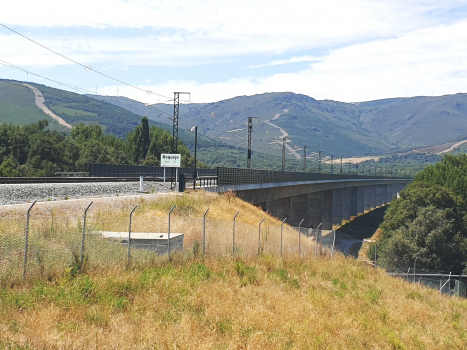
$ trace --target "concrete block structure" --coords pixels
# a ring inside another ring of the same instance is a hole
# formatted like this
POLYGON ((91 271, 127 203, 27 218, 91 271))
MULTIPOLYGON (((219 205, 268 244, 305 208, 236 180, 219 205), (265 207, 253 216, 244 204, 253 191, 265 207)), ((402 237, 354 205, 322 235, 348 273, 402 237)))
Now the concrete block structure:
MULTIPOLYGON (((143 233, 131 232, 131 249, 144 249, 153 251, 158 254, 162 255, 168 253, 168 246, 169 244, 168 233, 143 233)), ((102 237, 118 241, 123 244, 128 244, 129 236, 129 232, 117 232, 103 231, 101 233, 102 237)), ((184 233, 171 233, 170 238, 170 248, 171 252, 183 250, 183 245, 184 233)))

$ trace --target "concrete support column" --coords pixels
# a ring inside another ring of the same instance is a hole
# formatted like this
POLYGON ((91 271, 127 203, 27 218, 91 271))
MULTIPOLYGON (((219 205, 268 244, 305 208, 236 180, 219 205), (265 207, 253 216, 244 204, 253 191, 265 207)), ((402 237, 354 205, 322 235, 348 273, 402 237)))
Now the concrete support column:
POLYGON ((370 205, 370 210, 375 209, 376 207, 376 187, 375 185, 371 185, 367 187, 369 187, 370 205))
POLYGON ((342 198, 342 192, 343 192, 342 188, 338 188, 333 190, 333 199, 332 220, 332 224, 334 225, 338 224, 342 224, 342 209, 343 205, 342 198))
POLYGON ((295 225, 299 223, 303 219, 307 220, 301 225, 306 226, 308 225, 308 194, 299 195, 291 197, 291 216, 289 220, 288 220, 291 224, 295 225))
POLYGON ((386 202, 387 204, 391 202, 392 200, 392 184, 389 184, 385 187, 387 187, 387 195, 386 202))
POLYGON ((365 213, 369 211, 370 211, 370 187, 372 186, 367 185, 365 186, 364 187, 364 211, 365 213))
POLYGON ((291 197, 286 197, 288 198, 285 198, 269 201, 269 211, 272 215, 281 219, 287 218, 290 219, 292 215, 292 201, 291 197))
POLYGON ((364 202, 365 194, 365 186, 357 186, 357 215, 359 214, 363 214, 365 211, 365 204, 364 206, 365 200, 364 202))
POLYGON ((321 222, 322 222, 322 213, 323 197, 323 193, 324 192, 320 191, 319 192, 315 192, 308 194, 308 205, 309 211, 308 215, 309 225, 316 229, 321 222))
POLYGON ((348 187, 342 189, 342 220, 346 220, 348 221, 350 220, 351 202, 351 189, 352 188, 348 187))
POLYGON ((382 204, 382 185, 376 185, 376 207, 380 207, 382 204))
POLYGON ((358 215, 358 191, 356 186, 350 188, 351 190, 350 209, 350 214, 351 218, 353 215, 354 217, 358 215))
POLYGON ((326 190, 322 192, 323 196, 322 197, 322 229, 325 230, 330 230, 332 229, 333 221, 333 190, 326 190))
POLYGON ((387 203, 387 185, 381 185, 382 191, 382 201, 381 205, 386 205, 387 203))

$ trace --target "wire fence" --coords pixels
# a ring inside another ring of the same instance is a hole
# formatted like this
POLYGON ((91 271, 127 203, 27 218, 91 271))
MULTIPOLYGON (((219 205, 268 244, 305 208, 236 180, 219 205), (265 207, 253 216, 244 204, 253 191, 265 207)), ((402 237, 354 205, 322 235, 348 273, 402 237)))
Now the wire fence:
POLYGON ((335 240, 333 231, 313 230, 301 227, 292 227, 285 224, 280 225, 267 219, 253 225, 237 221, 222 221, 210 219, 208 214, 203 217, 193 217, 189 215, 163 216, 155 216, 143 211, 130 215, 131 207, 88 210, 92 202, 85 211, 82 207, 79 215, 53 209, 41 210, 34 208, 34 204, 25 212, 0 218, 0 282, 23 280, 40 276, 44 277, 63 274, 64 270, 74 274, 84 268, 111 268, 117 265, 136 264, 153 264, 159 259, 165 259, 169 256, 188 254, 212 256, 229 256, 247 258, 261 254, 313 256, 333 256, 335 244, 340 251, 339 239, 335 240))
MULTIPOLYGON (((357 259, 363 242, 338 230, 324 230, 288 225, 284 222, 280 225, 275 221, 264 219, 256 225, 247 224, 236 220, 236 216, 230 221, 210 220, 207 209, 203 217, 193 217, 189 215, 155 216, 143 211, 132 215, 136 208, 128 205, 117 208, 99 208, 88 213, 92 203, 78 215, 52 209, 34 211, 34 202, 26 212, 0 217, 0 283, 25 280, 30 278, 58 276, 65 272, 74 273, 87 268, 99 268, 110 269, 118 265, 137 264, 141 265, 154 264, 159 260, 186 254, 201 256, 226 256, 249 258, 263 254, 308 257, 332 257, 338 252, 357 259)), ((391 275, 438 290, 444 294, 466 296, 466 284, 443 271, 431 271, 415 261, 414 265, 407 268, 400 267, 385 270, 391 275)))

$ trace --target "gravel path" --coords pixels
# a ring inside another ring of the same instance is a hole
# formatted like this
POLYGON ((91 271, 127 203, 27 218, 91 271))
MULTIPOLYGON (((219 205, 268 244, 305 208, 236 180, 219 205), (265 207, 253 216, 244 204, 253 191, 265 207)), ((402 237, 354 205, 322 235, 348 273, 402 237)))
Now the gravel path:
MULTIPOLYGON (((139 182, 105 182, 103 183, 84 183, 64 184, 60 183, 52 184, 0 184, 0 205, 5 205, 20 204, 35 201, 54 201, 75 198, 95 197, 106 196, 127 195, 140 193, 139 182)), ((150 192, 156 193, 161 192, 171 192, 170 187, 170 183, 164 183, 148 181, 144 183, 144 190, 150 192)))

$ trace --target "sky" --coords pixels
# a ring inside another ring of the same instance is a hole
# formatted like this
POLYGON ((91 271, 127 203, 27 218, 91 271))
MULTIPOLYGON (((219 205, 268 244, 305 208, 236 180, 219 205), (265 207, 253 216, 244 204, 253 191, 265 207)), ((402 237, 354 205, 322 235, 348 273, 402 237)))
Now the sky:
POLYGON ((435 96, 467 92, 467 1, 445 0, 394 1, 372 0, 248 0, 223 1, 209 0, 186 1, 126 0, 17 0, 0 2, 0 78, 34 82, 72 91, 124 96, 149 104, 169 101, 175 91, 190 92, 190 102, 209 103, 238 96, 287 91, 307 95, 320 100, 327 99, 345 102, 359 102, 392 97, 435 96), (56 54, 25 38, 26 37, 60 54, 56 54))

